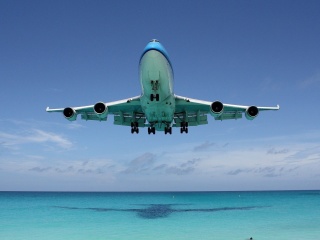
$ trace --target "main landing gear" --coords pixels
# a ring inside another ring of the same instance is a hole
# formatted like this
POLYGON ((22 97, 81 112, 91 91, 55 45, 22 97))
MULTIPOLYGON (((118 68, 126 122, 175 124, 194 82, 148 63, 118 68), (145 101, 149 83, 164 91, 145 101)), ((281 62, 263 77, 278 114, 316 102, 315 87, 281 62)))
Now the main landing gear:
MULTIPOLYGON (((164 129, 164 133, 167 134, 172 134, 172 127, 170 126, 166 126, 164 129)), ((156 130, 154 126, 150 127, 148 127, 148 133, 150 136, 151 132, 153 134, 155 134, 156 130)))
POLYGON ((164 131, 166 135, 167 134, 169 134, 167 133, 172 134, 172 127, 168 126, 170 127, 165 127, 164 131))
POLYGON ((188 122, 181 122, 181 126, 180 131, 181 135, 184 131, 187 135, 188 131, 188 122))
POLYGON ((138 122, 131 122, 131 132, 132 134, 136 132, 138 135, 139 131, 138 122))
POLYGON ((155 134, 155 127, 148 127, 148 132, 149 136, 151 133, 155 134))

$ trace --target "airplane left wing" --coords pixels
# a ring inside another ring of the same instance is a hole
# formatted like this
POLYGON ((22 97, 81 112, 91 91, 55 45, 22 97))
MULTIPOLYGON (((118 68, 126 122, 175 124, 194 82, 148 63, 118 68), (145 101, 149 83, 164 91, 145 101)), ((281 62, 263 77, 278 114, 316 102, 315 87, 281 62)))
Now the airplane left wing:
POLYGON ((187 122, 189 126, 195 126, 209 123, 207 120, 207 115, 209 114, 214 117, 215 120, 220 120, 237 119, 242 118, 243 113, 248 120, 252 120, 258 115, 259 111, 272 110, 279 110, 280 108, 278 104, 276 107, 264 107, 250 106, 227 104, 223 103, 219 101, 211 102, 188 98, 186 97, 175 95, 176 112, 175 113, 175 126, 180 127, 182 122, 187 122))
POLYGON ((81 119, 85 120, 89 120, 106 121, 109 114, 114 114, 114 124, 119 125, 130 126, 132 122, 137 122, 140 128, 145 126, 146 119, 145 115, 142 110, 140 102, 140 96, 136 97, 130 98, 117 101, 104 103, 105 102, 99 102, 93 105, 77 107, 70 107, 54 109, 47 107, 46 112, 62 112, 66 119, 72 121, 76 120, 78 115, 81 115, 81 119))

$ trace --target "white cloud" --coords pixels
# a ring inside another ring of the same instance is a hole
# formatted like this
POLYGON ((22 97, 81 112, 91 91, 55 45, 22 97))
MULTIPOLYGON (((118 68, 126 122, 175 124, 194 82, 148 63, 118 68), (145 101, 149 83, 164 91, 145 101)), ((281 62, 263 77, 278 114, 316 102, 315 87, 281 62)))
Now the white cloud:
POLYGON ((132 160, 127 164, 129 166, 121 173, 125 173, 127 174, 131 173, 144 172, 148 171, 153 164, 155 160, 155 155, 151 153, 144 153, 144 154, 132 160))
POLYGON ((105 159, 91 159, 83 161, 77 160, 65 161, 57 160, 52 163, 40 162, 34 162, 32 165, 24 168, 25 171, 50 174, 55 175, 99 175, 108 173, 112 172, 108 170, 113 164, 112 161, 105 159))
MULTIPOLYGON (((33 152, 17 157, 13 156, 7 160, 1 159, 1 171, 21 174, 36 177, 41 177, 46 181, 74 181, 74 186, 78 186, 76 180, 83 183, 84 179, 91 182, 91 185, 100 186, 100 190, 116 189, 127 190, 140 190, 144 189, 163 190, 177 189, 194 190, 213 190, 288 189, 297 186, 310 188, 320 181, 320 155, 319 134, 312 133, 298 136, 278 137, 263 139, 234 140, 227 144, 223 140, 215 139, 215 143, 206 141, 170 145, 162 145, 158 148, 132 157, 132 153, 122 153, 114 155, 113 159, 85 159, 79 160, 79 155, 74 155, 69 151, 72 157, 60 154, 44 158, 38 153, 33 152), (193 151, 199 148, 203 151, 193 151)), ((61 135, 37 129, 17 134, 10 134, 0 131, 0 142, 6 142, 16 146, 29 143, 42 143, 46 145, 54 145, 64 149, 72 147, 72 143, 61 135)))
POLYGON ((37 129, 34 129, 29 131, 21 133, 11 134, 3 132, 0 132, 0 141, 4 147, 13 147, 24 144, 35 143, 53 143, 60 147, 64 149, 70 149, 73 145, 71 141, 64 137, 58 134, 37 129))
POLYGON ((310 77, 306 79, 305 79, 299 83, 299 86, 303 88, 319 87, 320 85, 320 72, 317 72, 317 73, 310 77))
POLYGON ((194 147, 193 150, 196 151, 204 151, 209 150, 216 145, 216 144, 212 142, 207 141, 203 143, 194 147))

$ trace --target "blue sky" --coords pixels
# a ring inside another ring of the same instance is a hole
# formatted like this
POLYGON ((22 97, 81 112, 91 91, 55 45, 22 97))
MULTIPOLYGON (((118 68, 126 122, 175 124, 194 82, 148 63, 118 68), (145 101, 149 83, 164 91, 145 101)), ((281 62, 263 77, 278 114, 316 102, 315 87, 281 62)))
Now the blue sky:
POLYGON ((320 131, 319 127, 320 77, 320 1, 11 1, 1 0, 0 8, 0 190, 126 191, 205 190, 269 190, 292 189, 320 189, 320 131), (146 129, 141 129, 140 134, 131 135, 130 128, 112 125, 113 117, 109 116, 108 122, 66 121, 61 114, 50 114, 45 112, 46 107, 59 107, 89 105, 101 101, 107 102, 135 96, 141 93, 138 77, 138 61, 144 47, 153 38, 159 39, 169 53, 175 71, 175 93, 181 95, 204 100, 246 105, 273 106, 280 104, 282 110, 275 112, 263 112, 253 121, 242 120, 219 121, 209 120, 209 124, 189 129, 189 134, 181 135, 176 128, 170 136, 159 133, 149 136, 146 129))

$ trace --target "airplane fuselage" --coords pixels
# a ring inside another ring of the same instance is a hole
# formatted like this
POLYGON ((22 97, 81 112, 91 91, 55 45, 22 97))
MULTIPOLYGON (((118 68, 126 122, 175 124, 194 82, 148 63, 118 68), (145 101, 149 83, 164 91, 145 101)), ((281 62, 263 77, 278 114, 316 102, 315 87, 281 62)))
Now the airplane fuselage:
POLYGON ((159 42, 151 41, 145 49, 141 57, 139 69, 142 92, 141 100, 141 106, 148 122, 158 130, 164 130, 165 127, 170 127, 173 121, 175 110, 175 102, 173 88, 173 72, 171 63, 165 50, 159 42))

